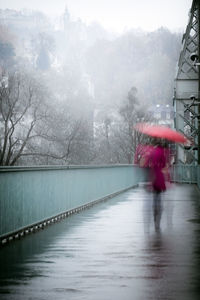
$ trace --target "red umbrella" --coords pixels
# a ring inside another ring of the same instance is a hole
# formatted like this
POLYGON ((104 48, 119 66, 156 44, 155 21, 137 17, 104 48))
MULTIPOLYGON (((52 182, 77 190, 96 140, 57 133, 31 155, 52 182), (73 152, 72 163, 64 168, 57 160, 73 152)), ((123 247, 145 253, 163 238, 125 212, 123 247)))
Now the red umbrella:
POLYGON ((160 125, 152 125, 145 123, 140 123, 135 126, 136 127, 134 128, 140 132, 153 137, 166 139, 174 142, 186 144, 190 143, 190 141, 182 134, 168 127, 160 125))

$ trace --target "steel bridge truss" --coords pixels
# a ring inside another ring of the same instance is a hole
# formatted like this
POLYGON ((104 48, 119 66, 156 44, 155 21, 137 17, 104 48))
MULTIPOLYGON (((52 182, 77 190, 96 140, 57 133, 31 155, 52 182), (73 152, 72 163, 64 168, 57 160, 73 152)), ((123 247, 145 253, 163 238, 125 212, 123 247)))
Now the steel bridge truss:
POLYGON ((193 164, 200 164, 200 153, 199 149, 200 143, 200 92, 199 67, 200 69, 199 49, 200 34, 199 29, 199 18, 200 12, 199 7, 200 5, 198 0, 193 0, 192 6, 189 15, 189 21, 184 35, 182 41, 182 47, 179 59, 175 81, 174 101, 175 115, 175 125, 176 129, 185 134, 192 142, 192 146, 186 147, 179 145, 177 147, 177 162, 193 164))

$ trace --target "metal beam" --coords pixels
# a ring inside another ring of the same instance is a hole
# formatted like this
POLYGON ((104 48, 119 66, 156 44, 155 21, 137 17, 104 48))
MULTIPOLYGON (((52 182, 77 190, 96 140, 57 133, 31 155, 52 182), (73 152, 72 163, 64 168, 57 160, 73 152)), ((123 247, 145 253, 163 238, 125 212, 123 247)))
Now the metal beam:
POLYGON ((175 125, 176 129, 184 133, 192 139, 194 139, 195 149, 198 149, 193 153, 194 159, 191 159, 191 155, 186 148, 184 150, 182 146, 177 146, 177 160, 185 163, 196 164, 196 163, 200 164, 200 93, 200 51, 199 47, 200 41, 200 27, 199 23, 200 17, 200 5, 198 0, 193 0, 189 16, 189 21, 184 35, 182 41, 182 47, 178 63, 178 67, 175 81, 174 104, 176 115, 175 125))

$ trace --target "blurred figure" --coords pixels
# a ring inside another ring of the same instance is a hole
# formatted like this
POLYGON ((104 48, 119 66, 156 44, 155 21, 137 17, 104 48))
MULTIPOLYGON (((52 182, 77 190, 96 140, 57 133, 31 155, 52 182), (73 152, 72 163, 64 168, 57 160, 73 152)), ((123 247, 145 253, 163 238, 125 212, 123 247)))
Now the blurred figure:
POLYGON ((153 210, 154 224, 155 230, 156 232, 160 232, 160 227, 162 212, 163 211, 162 202, 160 195, 160 194, 156 196, 158 197, 154 197, 153 202, 153 210))
POLYGON ((166 154, 169 152, 166 152, 166 147, 163 147, 160 140, 156 139, 155 141, 154 139, 154 145, 155 145, 151 153, 150 160, 149 158, 149 163, 151 170, 150 172, 151 176, 152 187, 154 195, 153 200, 153 210, 154 220, 155 230, 157 233, 160 229, 160 225, 162 212, 162 208, 161 193, 165 191, 166 190, 165 177, 163 170, 166 166, 166 163, 167 159, 166 154))
POLYGON ((166 190, 165 179, 164 175, 163 170, 166 166, 166 156, 165 149, 162 145, 160 141, 161 140, 155 140, 154 143, 155 145, 151 152, 151 154, 149 160, 149 165, 151 169, 152 186, 153 188, 154 193, 157 195, 166 190))
POLYGON ((148 191, 153 191, 153 214, 155 231, 158 232, 160 231, 160 225, 163 207, 162 203, 161 194, 163 192, 166 190, 166 186, 168 186, 168 182, 170 182, 170 174, 169 170, 170 166, 170 161, 171 159, 169 147, 167 141, 157 138, 153 138, 150 144, 139 144, 136 150, 134 161, 134 163, 139 165, 142 168, 144 168, 146 175, 146 179, 150 184, 150 189, 148 185, 147 186, 148 191))

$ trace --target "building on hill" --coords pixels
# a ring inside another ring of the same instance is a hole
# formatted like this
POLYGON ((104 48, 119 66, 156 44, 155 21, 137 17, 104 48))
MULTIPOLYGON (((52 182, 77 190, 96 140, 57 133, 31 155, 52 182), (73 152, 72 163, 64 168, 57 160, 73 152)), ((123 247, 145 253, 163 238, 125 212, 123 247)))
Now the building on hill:
POLYGON ((154 106, 151 106, 148 110, 148 112, 153 120, 155 120, 158 124, 168 126, 172 128, 174 127, 174 111, 173 107, 168 104, 158 104, 154 106))

